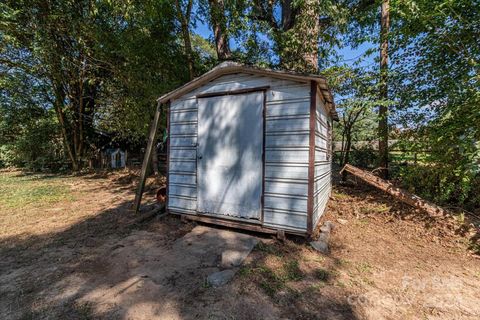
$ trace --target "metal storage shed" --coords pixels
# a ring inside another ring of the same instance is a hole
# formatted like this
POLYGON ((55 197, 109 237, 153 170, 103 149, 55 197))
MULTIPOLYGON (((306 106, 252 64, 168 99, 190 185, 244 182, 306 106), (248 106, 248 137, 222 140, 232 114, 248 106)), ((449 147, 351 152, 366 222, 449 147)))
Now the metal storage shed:
POLYGON ((332 120, 337 119, 333 99, 323 76, 257 68, 232 62, 224 62, 210 71, 158 99, 159 106, 167 106, 169 139, 168 143, 167 212, 183 215, 187 218, 211 223, 267 232, 284 232, 307 235, 312 233, 325 209, 331 191, 332 131, 332 120))

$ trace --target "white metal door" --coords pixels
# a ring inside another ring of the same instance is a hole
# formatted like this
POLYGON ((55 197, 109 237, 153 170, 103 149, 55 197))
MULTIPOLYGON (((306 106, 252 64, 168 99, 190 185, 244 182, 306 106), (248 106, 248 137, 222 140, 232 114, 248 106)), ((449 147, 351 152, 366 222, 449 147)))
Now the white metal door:
POLYGON ((261 203, 263 168, 262 162, 263 144, 263 91, 251 93, 198 98, 197 183, 197 208, 198 212, 247 218, 259 219, 261 214, 261 203))

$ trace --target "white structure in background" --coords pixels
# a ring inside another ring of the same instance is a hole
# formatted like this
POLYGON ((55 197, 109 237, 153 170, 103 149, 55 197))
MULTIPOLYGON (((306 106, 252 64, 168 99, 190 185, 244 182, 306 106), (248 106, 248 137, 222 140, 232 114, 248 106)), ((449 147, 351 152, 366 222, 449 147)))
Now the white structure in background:
POLYGON ((115 149, 117 150, 112 151, 110 157, 111 155, 111 167, 114 168, 124 168, 126 164, 126 152, 125 152, 120 149, 115 149))

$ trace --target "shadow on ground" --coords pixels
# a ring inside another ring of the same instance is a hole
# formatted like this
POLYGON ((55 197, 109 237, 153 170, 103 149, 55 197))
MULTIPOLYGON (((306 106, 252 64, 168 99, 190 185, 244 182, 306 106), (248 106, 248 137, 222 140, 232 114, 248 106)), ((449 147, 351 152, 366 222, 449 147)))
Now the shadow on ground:
MULTIPOLYGON (((0 239, 0 313, 3 319, 48 319, 59 318, 80 319, 97 318, 166 319, 251 319, 255 318, 272 319, 286 318, 309 319, 327 319, 334 316, 338 319, 357 319, 356 313, 347 302, 348 291, 328 286, 335 276, 334 265, 327 267, 324 275, 316 269, 301 271, 301 277, 295 278, 295 265, 288 266, 302 251, 311 251, 300 239, 281 244, 271 240, 268 245, 281 251, 287 262, 286 278, 279 280, 262 266, 277 253, 267 253, 264 246, 255 251, 250 262, 253 273, 246 276, 245 269, 241 270, 230 284, 220 288, 211 288, 205 283, 206 275, 218 269, 218 255, 212 254, 218 248, 214 246, 205 247, 191 246, 182 237, 192 229, 193 224, 183 223, 173 215, 134 225, 135 215, 129 210, 131 203, 127 201, 61 231, 30 237, 13 237, 0 239), (278 286, 280 280, 280 286, 273 294, 266 285, 278 286), (303 285, 309 281, 318 282, 320 286, 303 285), (184 246, 184 250, 174 251, 175 246, 184 246), (184 252, 179 256, 172 256, 172 252, 184 252)), ((227 246, 233 240, 223 228, 211 234, 218 242, 218 247, 227 246)))

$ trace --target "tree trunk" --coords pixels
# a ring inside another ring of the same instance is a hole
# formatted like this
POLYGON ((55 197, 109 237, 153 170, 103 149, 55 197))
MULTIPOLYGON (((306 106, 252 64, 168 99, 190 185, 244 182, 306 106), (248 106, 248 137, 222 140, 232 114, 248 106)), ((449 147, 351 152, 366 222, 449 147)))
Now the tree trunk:
POLYGON ((283 68, 300 71, 311 72, 318 72, 318 41, 320 33, 319 15, 317 2, 313 0, 307 0, 299 7, 294 7, 294 1, 290 0, 284 0, 282 3, 282 16, 281 27, 276 30, 275 41, 279 52, 280 63, 283 68))
POLYGON ((369 172, 365 171, 353 166, 347 164, 341 171, 342 174, 348 172, 358 177, 369 184, 379 189, 392 195, 395 199, 417 208, 423 210, 433 217, 445 217, 449 213, 444 209, 431 202, 425 200, 417 196, 399 188, 395 186, 390 182, 382 179, 369 172))
POLYGON ((59 89, 58 84, 55 89, 55 96, 54 107, 60 127, 61 131, 63 144, 68 157, 72 163, 72 171, 78 171, 79 167, 77 159, 75 155, 74 149, 69 141, 69 135, 67 129, 68 124, 66 123, 64 114, 63 109, 65 97, 63 90, 59 89))
POLYGON ((214 35, 217 54, 219 60, 227 60, 231 58, 231 53, 228 40, 227 27, 225 17, 225 8, 223 0, 209 0, 211 25, 212 25, 214 35))
MULTIPOLYGON (((349 159, 351 148, 352 132, 351 128, 347 127, 346 129, 345 140, 346 140, 345 147, 343 154, 341 167, 342 167, 349 163, 349 159)), ((345 181, 346 181, 346 175, 345 171, 342 175, 342 180, 345 181)))
POLYGON ((379 172, 384 179, 388 179, 388 108, 385 104, 388 98, 388 40, 390 23, 389 4, 389 0, 382 0, 381 9, 381 29, 380 38, 381 42, 380 49, 380 100, 383 100, 383 104, 379 108, 379 124, 378 129, 379 139, 379 166, 381 169, 379 172))
POLYGON ((317 72, 319 67, 318 60, 318 43, 320 35, 319 14, 316 1, 312 0, 306 0, 305 4, 300 13, 301 19, 297 20, 305 19, 305 21, 300 21, 297 23, 300 27, 305 26, 306 30, 299 30, 301 35, 303 35, 303 45, 300 47, 303 48, 303 59, 304 67, 306 71, 317 72))
POLYGON ((187 6, 184 13, 181 7, 180 0, 175 0, 175 3, 177 11, 177 17, 181 25, 182 34, 184 42, 184 48, 188 66, 189 72, 189 77, 191 81, 194 77, 194 71, 193 52, 190 34, 189 27, 191 16, 191 12, 193 4, 193 0, 188 0, 187 6))

